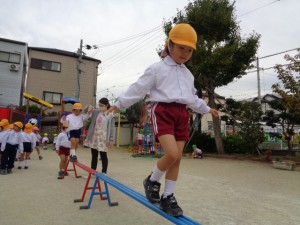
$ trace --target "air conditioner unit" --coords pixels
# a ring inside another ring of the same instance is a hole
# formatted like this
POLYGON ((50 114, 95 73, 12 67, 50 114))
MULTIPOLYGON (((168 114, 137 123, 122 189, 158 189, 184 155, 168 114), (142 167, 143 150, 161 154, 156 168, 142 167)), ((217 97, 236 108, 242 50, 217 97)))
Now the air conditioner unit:
POLYGON ((10 70, 13 71, 18 71, 20 67, 20 65, 16 64, 10 64, 9 67, 10 70))

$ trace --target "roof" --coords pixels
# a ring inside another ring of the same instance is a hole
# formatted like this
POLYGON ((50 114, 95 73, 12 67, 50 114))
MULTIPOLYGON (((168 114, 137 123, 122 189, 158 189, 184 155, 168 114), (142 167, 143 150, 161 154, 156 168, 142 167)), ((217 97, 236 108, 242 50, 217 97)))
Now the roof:
POLYGON ((10 39, 0 38, 0 41, 11 43, 22 45, 27 45, 27 43, 13 40, 10 39))
MULTIPOLYGON (((32 50, 44 52, 55 54, 66 56, 77 58, 78 58, 78 54, 74 52, 71 52, 63 50, 52 48, 48 48, 34 47, 30 47, 29 46, 28 51, 32 50)), ((99 60, 91 57, 85 56, 84 56, 81 58, 88 60, 98 62, 100 65, 101 61, 99 60)))

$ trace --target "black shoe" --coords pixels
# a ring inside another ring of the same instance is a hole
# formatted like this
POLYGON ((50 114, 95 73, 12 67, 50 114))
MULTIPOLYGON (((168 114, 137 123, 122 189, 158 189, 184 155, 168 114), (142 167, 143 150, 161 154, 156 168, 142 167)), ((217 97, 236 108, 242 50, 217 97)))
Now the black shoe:
POLYGON ((12 169, 7 169, 7 174, 12 174, 12 169))
POLYGON ((7 171, 5 170, 1 170, 0 173, 2 175, 6 175, 7 173, 7 171))
POLYGON ((145 191, 145 194, 148 200, 152 203, 158 203, 160 202, 160 198, 159 193, 161 184, 158 182, 154 181, 150 181, 150 176, 152 175, 149 175, 143 182, 144 187, 145 191))
POLYGON ((39 160, 42 160, 44 158, 41 156, 39 156, 39 160))
POLYGON ((25 166, 24 169, 28 169, 28 166, 25 166))
POLYGON ((77 156, 75 155, 70 155, 69 157, 69 161, 72 162, 77 162, 77 156))
POLYGON ((18 169, 22 169, 22 167, 20 166, 18 166, 18 169))
POLYGON ((161 197, 160 204, 160 209, 165 212, 169 215, 171 216, 178 217, 183 215, 183 211, 178 205, 176 199, 173 194, 171 194, 165 198, 161 197))

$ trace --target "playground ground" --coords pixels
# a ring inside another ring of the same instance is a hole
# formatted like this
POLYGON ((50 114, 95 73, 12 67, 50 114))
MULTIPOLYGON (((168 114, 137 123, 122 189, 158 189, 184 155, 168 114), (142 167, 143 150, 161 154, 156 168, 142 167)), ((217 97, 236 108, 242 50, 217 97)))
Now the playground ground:
MULTIPOLYGON (((183 210, 185 215, 205 225, 300 225, 300 171, 291 171, 279 170, 272 168, 271 164, 251 161, 244 161, 212 158, 196 159, 183 158, 179 180, 176 190, 176 198, 183 210)), ((96 195, 89 210, 79 210, 79 206, 87 204, 90 192, 88 192, 84 203, 73 203, 74 199, 80 198, 86 181, 82 178, 75 178, 73 174, 63 180, 57 180, 58 157, 53 150, 42 150, 43 160, 38 160, 36 152, 32 153, 30 168, 26 170, 15 170, 12 175, 0 176, 0 224, 7 225, 93 225, 97 224, 128 225, 135 224, 139 225, 150 224, 158 225, 171 223, 142 205, 112 187, 110 189, 111 199, 118 202, 119 206, 109 208, 106 201, 100 201, 96 195)), ((142 181, 152 169, 157 159, 151 158, 133 158, 126 149, 114 149, 109 152, 109 163, 108 176, 138 191, 143 193, 142 181)), ((90 165, 90 149, 80 148, 77 153, 80 161, 84 164, 90 165)), ((83 170, 78 169, 79 175, 87 175, 83 170)))

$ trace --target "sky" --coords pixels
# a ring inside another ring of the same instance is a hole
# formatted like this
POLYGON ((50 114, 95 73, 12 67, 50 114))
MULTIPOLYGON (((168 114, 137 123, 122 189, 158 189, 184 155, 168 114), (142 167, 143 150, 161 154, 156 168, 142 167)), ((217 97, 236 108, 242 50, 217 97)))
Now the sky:
MULTIPOLYGON (((162 21, 172 19, 176 14, 177 10, 181 10, 188 4, 188 0, 50 0, 0 0, 0 37, 25 42, 31 47, 37 47, 54 48, 74 52, 79 48, 80 40, 83 39, 83 45, 98 46, 94 49, 83 49, 86 55, 101 60, 98 73, 97 92, 97 98, 106 97, 112 99, 116 97, 141 76, 147 67, 160 60, 156 49, 163 45, 166 37, 162 30, 162 21)), ((245 37, 254 31, 261 35, 260 46, 257 53, 258 58, 294 49, 300 48, 300 29, 299 24, 300 0, 236 0, 235 4, 237 20, 241 29, 241 34, 245 37)), ((258 92, 257 85, 257 72, 248 74, 226 86, 216 89, 217 93, 227 98, 231 97, 238 100, 256 97, 258 92)), ((275 70, 270 68, 277 64, 286 64, 283 58, 284 53, 258 60, 260 67, 266 69, 260 72, 261 80, 261 95, 272 93, 271 86, 278 81, 275 70)), ((296 54, 296 50, 287 52, 292 55, 296 54)))

